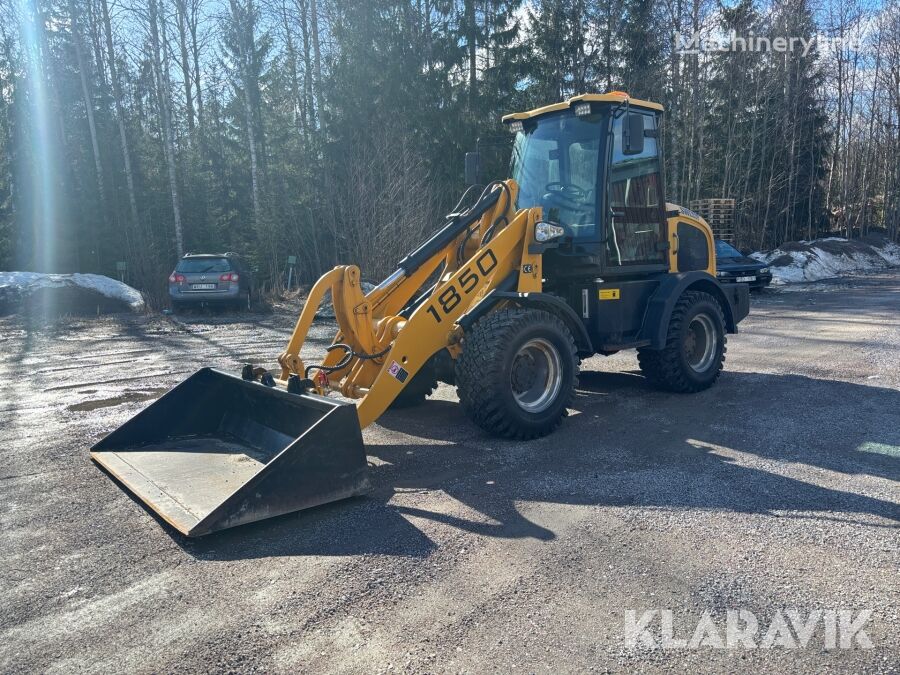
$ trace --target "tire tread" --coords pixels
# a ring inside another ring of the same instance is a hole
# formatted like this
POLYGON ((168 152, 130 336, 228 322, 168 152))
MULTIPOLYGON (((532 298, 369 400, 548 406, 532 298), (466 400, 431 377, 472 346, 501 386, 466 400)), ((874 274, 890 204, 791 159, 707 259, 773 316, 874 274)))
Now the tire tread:
POLYGON ((691 307, 701 302, 708 302, 714 306, 719 315, 720 325, 724 327, 724 315, 717 299, 708 293, 701 291, 686 291, 678 300, 672 312, 667 329, 666 346, 660 350, 639 347, 637 355, 640 369, 646 378, 659 387, 678 393, 694 393, 710 387, 718 378, 721 373, 727 349, 727 337, 723 329, 722 336, 722 353, 713 379, 707 383, 698 383, 687 377, 681 364, 680 343, 681 329, 686 316, 691 307))
POLYGON ((578 367, 575 342, 568 328, 560 318, 544 310, 513 307, 497 310, 480 319, 465 336, 463 352, 456 360, 456 376, 457 392, 464 411, 479 426, 490 433, 506 438, 524 440, 540 437, 550 433, 560 425, 572 400, 578 381, 578 367), (567 337, 568 354, 560 354, 563 359, 569 359, 575 375, 570 389, 560 394, 566 398, 562 414, 539 427, 523 428, 509 412, 497 392, 508 386, 503 371, 504 354, 513 338, 520 330, 539 323, 553 325, 567 337))

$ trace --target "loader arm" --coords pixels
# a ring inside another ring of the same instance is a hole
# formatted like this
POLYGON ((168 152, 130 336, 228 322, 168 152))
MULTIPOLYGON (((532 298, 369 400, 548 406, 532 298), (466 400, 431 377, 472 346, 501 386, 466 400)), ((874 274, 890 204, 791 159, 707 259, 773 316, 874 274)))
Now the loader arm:
POLYGON ((322 276, 313 286, 284 353, 280 357, 280 387, 267 376, 256 382, 258 371, 249 364, 241 378, 204 367, 92 447, 91 458, 165 521, 187 536, 197 536, 365 493, 368 488, 367 458, 360 430, 375 421, 439 349, 458 350, 462 330, 456 322, 507 279, 514 278, 519 291, 541 291, 540 255, 529 251, 540 208, 513 212, 517 186, 513 181, 491 185, 473 207, 451 217, 439 231, 399 263, 398 270, 366 295, 362 290, 357 266, 339 266, 322 276), (339 330, 324 362, 305 365, 299 355, 321 301, 330 290, 339 330), (323 396, 333 389, 356 401, 356 405, 323 396))
POLYGON ((513 274, 517 275, 516 285, 519 291, 537 292, 541 290, 540 254, 529 253, 528 242, 532 241, 534 226, 541 216, 540 207, 513 212, 517 187, 514 181, 499 183, 472 208, 475 214, 461 220, 456 232, 450 225, 401 261, 398 270, 365 296, 361 290, 359 269, 354 266, 340 266, 322 276, 313 287, 284 353, 279 357, 282 385, 293 375, 311 381, 321 395, 333 389, 356 401, 361 429, 379 418, 430 358, 444 347, 453 351, 462 336, 456 321, 513 274), (328 289, 331 293, 339 330, 332 345, 347 345, 332 349, 321 364, 306 365, 299 355, 318 307, 328 289), (417 296, 421 287, 440 269, 440 278, 425 294, 417 296))

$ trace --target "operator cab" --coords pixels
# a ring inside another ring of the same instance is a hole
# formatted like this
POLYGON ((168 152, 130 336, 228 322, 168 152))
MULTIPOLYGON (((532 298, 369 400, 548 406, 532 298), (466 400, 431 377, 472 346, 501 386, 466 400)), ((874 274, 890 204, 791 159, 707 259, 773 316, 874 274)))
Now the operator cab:
POLYGON ((666 271, 668 264, 665 197, 663 193, 662 156, 658 132, 662 106, 655 103, 632 99, 621 91, 607 94, 581 95, 551 106, 505 116, 503 120, 516 135, 511 158, 511 176, 519 186, 517 209, 542 206, 544 219, 562 225, 566 232, 557 249, 547 252, 546 265, 564 275, 592 273, 632 275, 666 271))

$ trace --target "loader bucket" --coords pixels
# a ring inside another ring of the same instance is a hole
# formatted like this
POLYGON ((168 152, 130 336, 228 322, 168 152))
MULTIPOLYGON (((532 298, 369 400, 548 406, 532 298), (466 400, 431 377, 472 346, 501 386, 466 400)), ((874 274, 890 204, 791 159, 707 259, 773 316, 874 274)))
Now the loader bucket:
POLYGON ((316 395, 291 393, 207 368, 200 370, 92 447, 91 457, 162 518, 185 535, 196 536, 362 494, 368 488, 367 463, 355 405, 316 395))

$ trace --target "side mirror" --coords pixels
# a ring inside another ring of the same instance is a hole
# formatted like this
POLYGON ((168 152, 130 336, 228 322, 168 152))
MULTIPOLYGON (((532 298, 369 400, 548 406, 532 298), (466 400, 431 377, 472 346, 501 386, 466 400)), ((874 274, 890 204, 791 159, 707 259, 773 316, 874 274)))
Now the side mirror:
POLYGON ((644 115, 633 113, 629 113, 625 118, 623 126, 623 147, 622 151, 624 155, 632 155, 641 154, 644 149, 644 115))
POLYGON ((468 186, 474 185, 479 183, 480 163, 480 153, 476 151, 477 152, 467 152, 465 156, 465 184, 468 186))

